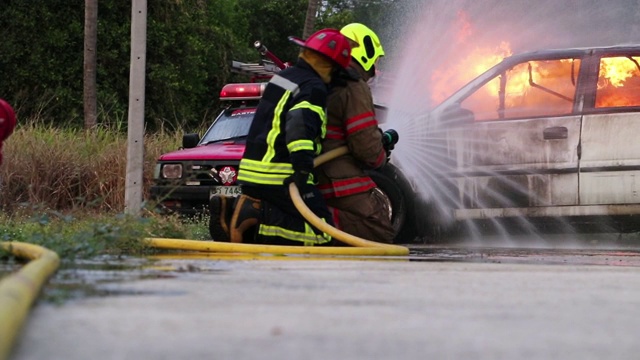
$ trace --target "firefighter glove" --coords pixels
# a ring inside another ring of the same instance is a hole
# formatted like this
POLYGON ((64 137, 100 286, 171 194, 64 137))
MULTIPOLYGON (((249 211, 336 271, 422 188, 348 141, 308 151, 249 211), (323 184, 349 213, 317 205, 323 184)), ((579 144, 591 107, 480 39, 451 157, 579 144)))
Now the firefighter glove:
POLYGON ((295 170, 292 175, 285 179, 284 185, 288 186, 291 182, 295 183, 300 193, 306 192, 308 188, 309 184, 306 182, 308 181, 310 172, 306 170, 295 170))

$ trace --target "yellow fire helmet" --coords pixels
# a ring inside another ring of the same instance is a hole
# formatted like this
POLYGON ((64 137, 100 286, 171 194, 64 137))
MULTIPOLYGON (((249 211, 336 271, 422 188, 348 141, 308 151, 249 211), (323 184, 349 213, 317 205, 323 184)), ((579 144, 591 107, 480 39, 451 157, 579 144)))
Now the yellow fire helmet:
POLYGON ((377 35, 368 27, 360 23, 352 23, 343 27, 340 31, 342 34, 360 45, 352 48, 351 55, 363 68, 365 71, 369 71, 375 64, 378 58, 385 55, 384 50, 377 35))

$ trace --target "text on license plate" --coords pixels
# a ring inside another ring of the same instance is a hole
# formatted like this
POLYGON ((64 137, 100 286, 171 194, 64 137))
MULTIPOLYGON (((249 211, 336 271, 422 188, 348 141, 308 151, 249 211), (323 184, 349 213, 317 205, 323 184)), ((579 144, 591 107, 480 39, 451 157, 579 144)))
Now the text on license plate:
POLYGON ((216 194, 228 196, 233 196, 235 197, 243 193, 240 186, 217 186, 212 189, 211 194, 212 195, 216 195, 216 194))

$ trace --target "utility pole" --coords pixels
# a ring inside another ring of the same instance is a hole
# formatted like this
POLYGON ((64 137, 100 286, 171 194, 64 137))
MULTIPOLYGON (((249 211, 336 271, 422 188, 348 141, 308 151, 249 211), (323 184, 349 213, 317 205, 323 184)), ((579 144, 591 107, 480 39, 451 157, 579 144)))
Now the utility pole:
POLYGON ((132 215, 139 215, 142 206, 144 158, 144 118, 145 96, 146 56, 147 0, 132 0, 131 35, 130 75, 129 96, 128 119, 127 161, 126 170, 125 201, 125 213, 132 215))

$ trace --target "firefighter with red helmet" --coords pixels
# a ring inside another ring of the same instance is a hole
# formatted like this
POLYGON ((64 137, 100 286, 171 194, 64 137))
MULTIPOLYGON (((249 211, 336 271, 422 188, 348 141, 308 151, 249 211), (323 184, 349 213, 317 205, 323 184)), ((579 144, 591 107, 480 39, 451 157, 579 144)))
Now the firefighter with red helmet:
POLYGON ((2 164, 2 149, 3 143, 12 133, 16 125, 16 120, 15 113, 13 109, 9 103, 2 99, 0 99, 0 164, 2 164))
POLYGON ((376 169, 385 165, 390 149, 383 146, 383 136, 376 117, 372 94, 367 82, 375 76, 376 63, 385 53, 378 37, 371 29, 361 23, 352 23, 343 27, 340 32, 354 42, 352 46, 352 61, 343 76, 335 77, 333 89, 328 99, 327 116, 328 114, 327 135, 322 144, 323 151, 325 152, 347 145, 350 153, 323 164, 318 171, 319 187, 333 214, 334 221, 337 228, 353 235, 373 241, 388 243, 392 242, 394 234, 389 211, 384 204, 373 180, 366 174, 365 169, 376 169))
POLYGON ((210 231, 216 241, 242 242, 248 229, 257 227, 257 237, 250 240, 273 244, 319 245, 330 243, 331 237, 307 223, 295 207, 289 195, 288 184, 294 182, 308 208, 329 224, 333 224, 330 213, 322 196, 314 184, 313 163, 315 157, 321 153, 321 141, 326 135, 326 103, 331 79, 336 70, 346 68, 351 58, 349 40, 337 29, 324 29, 312 34, 306 41, 291 36, 289 40, 302 48, 296 64, 283 70, 271 78, 258 105, 248 136, 245 151, 239 167, 238 180, 243 192, 232 204, 232 198, 216 195, 210 199, 210 231))

